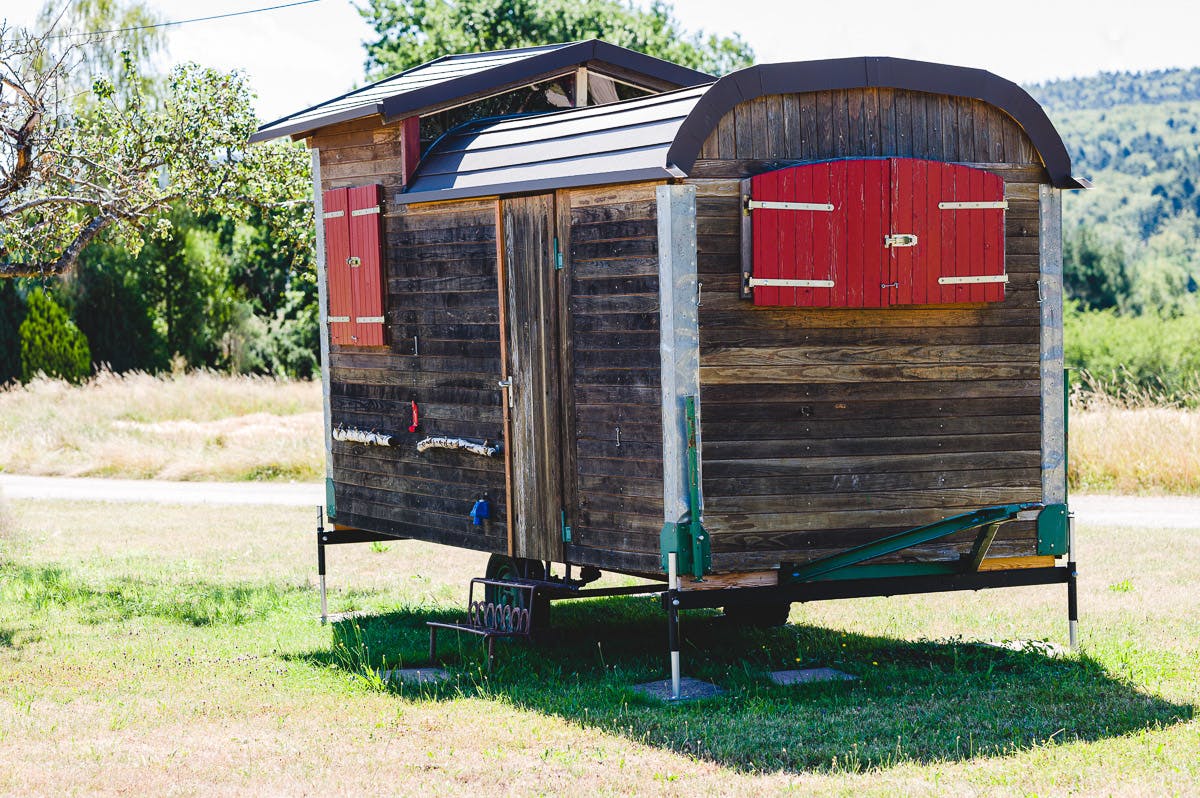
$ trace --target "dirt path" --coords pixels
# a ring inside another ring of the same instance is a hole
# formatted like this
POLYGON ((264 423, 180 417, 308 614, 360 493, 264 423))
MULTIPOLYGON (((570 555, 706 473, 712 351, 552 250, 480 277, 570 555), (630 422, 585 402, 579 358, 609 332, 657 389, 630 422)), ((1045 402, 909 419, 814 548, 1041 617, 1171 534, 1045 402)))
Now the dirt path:
POLYGON ((130 503, 253 505, 312 506, 324 503, 324 489, 319 483, 232 483, 49 477, 0 474, 0 495, 13 499, 19 498, 104 501, 130 503))
MULTIPOLYGON (((8 498, 65 499, 174 504, 198 504, 307 506, 324 503, 324 491, 319 483, 217 483, 49 477, 0 474, 0 494, 8 498)), ((1200 497, 1144 497, 1097 495, 1072 496, 1071 505, 1080 523, 1090 525, 1146 526, 1168 528, 1200 528, 1200 497)))

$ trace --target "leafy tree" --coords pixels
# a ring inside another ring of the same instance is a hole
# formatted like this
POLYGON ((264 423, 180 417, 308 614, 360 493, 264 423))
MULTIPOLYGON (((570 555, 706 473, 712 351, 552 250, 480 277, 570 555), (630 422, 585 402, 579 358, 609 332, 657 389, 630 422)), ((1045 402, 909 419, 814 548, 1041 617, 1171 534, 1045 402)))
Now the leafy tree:
POLYGON ((24 319, 26 311, 24 301, 18 293, 16 285, 13 281, 0 281, 0 385, 21 378, 21 372, 19 327, 24 319))
POLYGON ((1125 256, 1121 246, 1104 243, 1090 228, 1080 228, 1073 234, 1066 235, 1064 243, 1064 286, 1068 296, 1078 301, 1087 309, 1104 309, 1117 307, 1129 293, 1130 283, 1125 267, 1125 256))
POLYGON ((722 74, 753 63, 753 50, 736 34, 730 37, 685 33, 672 15, 672 7, 658 0, 645 10, 623 0, 407 0, 368 0, 358 10, 380 36, 376 41, 367 43, 367 72, 377 79, 451 53, 478 52, 597 38, 710 73, 722 74))
POLYGON ((136 253, 144 243, 145 233, 166 230, 165 212, 178 201, 193 209, 233 214, 251 204, 262 208, 265 221, 278 225, 278 235, 307 238, 310 225, 295 212, 309 192, 308 160, 302 146, 278 144, 247 148, 247 138, 257 125, 244 77, 187 63, 172 70, 156 103, 145 95, 133 57, 127 51, 121 58, 126 90, 120 91, 110 77, 96 77, 92 86, 94 101, 83 111, 70 107, 65 91, 71 72, 79 67, 76 45, 53 51, 54 29, 39 34, 0 25, 0 228, 0 276, 60 274, 73 268, 84 248, 101 236, 136 253))
POLYGON ((102 243, 92 245, 85 250, 72 277, 60 284, 58 293, 72 317, 88 339, 94 364, 118 372, 137 370, 160 372, 170 366, 170 354, 158 315, 153 271, 141 268, 140 262, 121 248, 102 243))
POLYGON ((27 314, 19 329, 22 380, 28 381, 41 374, 77 383, 92 374, 91 356, 86 338, 65 312, 44 290, 39 288, 31 292, 27 298, 27 314))

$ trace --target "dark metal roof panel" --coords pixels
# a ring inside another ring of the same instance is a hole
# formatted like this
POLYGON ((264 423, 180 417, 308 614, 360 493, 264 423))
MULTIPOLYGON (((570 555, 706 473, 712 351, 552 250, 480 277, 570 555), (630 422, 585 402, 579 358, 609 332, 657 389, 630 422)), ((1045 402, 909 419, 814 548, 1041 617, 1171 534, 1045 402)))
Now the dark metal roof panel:
POLYGON ((396 201, 404 203, 457 196, 477 196, 518 191, 514 186, 564 187, 590 184, 635 179, 662 179, 683 174, 672 168, 665 157, 681 124, 708 87, 698 87, 612 104, 498 121, 470 123, 444 137, 423 159, 407 191, 396 196, 396 201))
POLYGON ((591 61, 601 61, 681 86, 690 86, 711 81, 713 76, 597 40, 444 57, 264 125, 250 138, 252 142, 307 132, 332 123, 382 113, 386 119, 394 119, 416 110, 439 104, 449 104, 460 98, 505 87, 556 70, 591 61))

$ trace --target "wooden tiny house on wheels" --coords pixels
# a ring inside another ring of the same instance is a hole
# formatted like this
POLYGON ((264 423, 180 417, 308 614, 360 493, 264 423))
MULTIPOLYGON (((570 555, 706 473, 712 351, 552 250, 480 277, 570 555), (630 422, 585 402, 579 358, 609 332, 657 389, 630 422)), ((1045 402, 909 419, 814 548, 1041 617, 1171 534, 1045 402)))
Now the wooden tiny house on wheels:
POLYGON ((331 530, 323 542, 407 537, 493 552, 493 575, 524 576, 551 598, 574 594, 598 569, 661 579, 674 561, 682 577, 668 604, 674 608, 721 606, 750 620, 778 619, 792 600, 1067 583, 1074 622, 1074 575, 1066 500, 1060 191, 1087 186, 1071 176, 1067 151, 1041 108, 1020 87, 984 71, 887 58, 860 58, 754 66, 716 79, 596 41, 442 59, 262 128, 257 137, 302 136, 312 149, 318 217, 331 530))

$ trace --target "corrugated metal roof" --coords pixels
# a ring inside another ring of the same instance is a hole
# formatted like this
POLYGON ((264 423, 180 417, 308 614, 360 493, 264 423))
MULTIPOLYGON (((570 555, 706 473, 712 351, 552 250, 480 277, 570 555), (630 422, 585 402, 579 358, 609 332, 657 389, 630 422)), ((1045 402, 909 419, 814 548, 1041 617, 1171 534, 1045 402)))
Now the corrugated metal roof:
POLYGON ((987 71, 893 58, 850 58, 753 66, 734 72, 710 84, 613 104, 503 120, 477 120, 451 131, 434 145, 421 162, 407 190, 395 196, 395 203, 409 203, 685 176, 691 170, 703 144, 722 117, 737 105, 764 95, 869 87, 886 87, 977 98, 1007 112, 1023 127, 1038 151, 1056 188, 1087 188, 1087 181, 1072 177, 1070 159, 1060 137, 1039 105, 1020 87, 987 71))
POLYGON ((502 120, 476 120, 447 133, 423 159, 406 192, 395 197, 401 203, 447 199, 498 192, 509 193, 601 183, 683 176, 666 162, 666 155, 682 123, 710 86, 706 85, 612 104, 502 120))
POLYGON ((446 56, 264 125, 250 138, 252 142, 309 132, 319 127, 378 114, 389 120, 438 104, 451 104, 460 98, 520 83, 552 71, 592 61, 600 61, 679 86, 711 82, 712 76, 595 39, 585 41, 480 53, 446 56))

